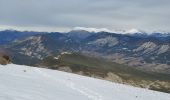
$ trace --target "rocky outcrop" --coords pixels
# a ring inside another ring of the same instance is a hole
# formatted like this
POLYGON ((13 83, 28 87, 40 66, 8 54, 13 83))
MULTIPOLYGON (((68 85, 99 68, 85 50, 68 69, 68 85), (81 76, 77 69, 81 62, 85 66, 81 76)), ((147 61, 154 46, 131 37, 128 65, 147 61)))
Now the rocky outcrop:
POLYGON ((109 72, 108 74, 107 72, 107 77, 103 78, 106 80, 115 82, 119 83, 123 83, 123 82, 122 78, 117 75, 113 73, 109 72))
POLYGON ((11 61, 9 56, 2 54, 4 55, 0 55, 0 64, 5 65, 10 63, 11 61))

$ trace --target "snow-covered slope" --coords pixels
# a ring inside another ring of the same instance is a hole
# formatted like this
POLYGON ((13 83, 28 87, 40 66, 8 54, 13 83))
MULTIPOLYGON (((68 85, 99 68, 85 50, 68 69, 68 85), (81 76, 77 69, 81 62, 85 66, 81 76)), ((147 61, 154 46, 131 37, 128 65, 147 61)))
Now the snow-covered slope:
POLYGON ((45 69, 32 67, 18 65, 11 64, 4 66, 0 65, 0 100, 170 100, 170 94, 163 93, 144 89, 137 88, 120 84, 117 84, 101 80, 91 78, 77 75, 58 71, 54 70, 45 69))

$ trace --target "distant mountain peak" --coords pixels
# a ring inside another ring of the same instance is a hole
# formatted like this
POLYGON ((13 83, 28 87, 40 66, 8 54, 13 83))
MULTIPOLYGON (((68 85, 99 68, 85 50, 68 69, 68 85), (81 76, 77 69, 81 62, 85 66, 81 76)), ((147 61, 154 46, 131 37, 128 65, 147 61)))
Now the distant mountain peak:
POLYGON ((138 29, 133 28, 124 32, 127 34, 131 34, 140 33, 145 33, 145 32, 138 29))
POLYGON ((112 33, 114 32, 106 28, 96 28, 82 27, 75 27, 73 30, 75 31, 82 30, 90 32, 96 32, 94 33, 103 32, 108 32, 112 33))
POLYGON ((138 29, 133 28, 128 30, 110 30, 106 28, 96 28, 82 27, 76 27, 71 31, 81 31, 94 32, 96 33, 101 32, 107 32, 112 33, 125 34, 136 34, 136 33, 140 34, 147 33, 143 31, 138 29))

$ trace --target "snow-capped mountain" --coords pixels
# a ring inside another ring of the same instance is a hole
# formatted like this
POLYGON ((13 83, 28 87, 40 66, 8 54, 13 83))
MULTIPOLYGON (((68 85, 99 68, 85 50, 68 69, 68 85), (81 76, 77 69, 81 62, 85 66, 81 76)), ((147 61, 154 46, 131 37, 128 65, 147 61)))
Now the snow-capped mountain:
POLYGON ((138 34, 136 33, 141 34, 147 34, 147 32, 133 28, 132 29, 120 30, 116 29, 115 31, 115 29, 111 30, 106 28, 94 28, 80 27, 76 27, 72 29, 74 30, 72 31, 79 31, 84 30, 84 31, 97 33, 102 32, 114 33, 121 34, 138 34))
POLYGON ((57 71, 47 69, 32 67, 18 65, 10 64, 5 66, 0 65, 0 99, 3 100, 57 100, 110 100, 142 100, 169 100, 170 96, 170 94, 163 93, 149 90, 145 89, 137 88, 130 86, 108 82, 107 81, 90 78, 73 74, 57 71))
POLYGON ((99 32, 112 32, 110 33, 114 32, 106 28, 92 28, 80 27, 76 27, 72 30, 84 30, 85 31, 98 33, 99 32))
POLYGON ((140 33, 141 34, 146 33, 146 32, 133 28, 129 30, 127 30, 123 33, 126 34, 131 34, 140 33))

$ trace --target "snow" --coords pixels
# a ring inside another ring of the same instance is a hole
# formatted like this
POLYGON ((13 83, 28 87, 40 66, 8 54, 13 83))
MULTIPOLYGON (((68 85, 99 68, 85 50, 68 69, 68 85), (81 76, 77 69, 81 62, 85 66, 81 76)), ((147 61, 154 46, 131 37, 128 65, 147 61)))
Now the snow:
POLYGON ((68 55, 73 54, 69 52, 62 52, 61 54, 56 57, 53 58, 57 60, 61 57, 61 55, 67 54, 65 55, 68 55))
POLYGON ((99 32, 109 32, 111 33, 114 32, 106 28, 94 28, 80 27, 76 27, 72 30, 85 30, 85 31, 98 33, 99 32))
POLYGON ((54 59, 58 60, 59 59, 58 55, 57 57, 54 57, 54 59))
POLYGON ((112 30, 105 28, 97 28, 83 27, 76 27, 72 30, 84 30, 85 31, 98 33, 99 32, 107 32, 111 33, 124 34, 129 34, 142 33, 146 33, 146 32, 136 29, 135 28, 123 30, 117 29, 112 29, 112 30))
POLYGON ((133 28, 124 32, 126 34, 131 34, 140 33, 144 33, 140 31, 137 29, 133 28))
POLYGON ((73 53, 67 52, 62 52, 61 55, 68 54, 68 55, 73 53))
POLYGON ((128 33, 136 33, 141 32, 137 29, 131 29, 126 32, 128 33))
POLYGON ((18 65, 10 64, 5 66, 0 65, 0 100, 170 100, 170 94, 153 91, 145 89, 138 88, 121 84, 112 83, 107 81, 76 75, 74 74, 47 69, 18 65))

